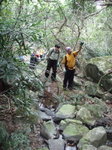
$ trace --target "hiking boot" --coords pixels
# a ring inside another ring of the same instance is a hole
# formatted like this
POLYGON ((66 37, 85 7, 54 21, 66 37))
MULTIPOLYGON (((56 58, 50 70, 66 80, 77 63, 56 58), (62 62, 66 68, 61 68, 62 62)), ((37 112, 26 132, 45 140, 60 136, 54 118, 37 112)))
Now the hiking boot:
POLYGON ((68 87, 69 90, 73 90, 73 88, 72 87, 68 87))

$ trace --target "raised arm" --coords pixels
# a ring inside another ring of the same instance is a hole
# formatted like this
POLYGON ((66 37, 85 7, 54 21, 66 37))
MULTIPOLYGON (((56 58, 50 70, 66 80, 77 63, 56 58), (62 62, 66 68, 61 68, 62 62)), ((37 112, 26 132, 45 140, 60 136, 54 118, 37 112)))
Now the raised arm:
POLYGON ((81 51, 82 47, 84 43, 85 42, 80 42, 80 44, 78 52, 81 51))
POLYGON ((74 56, 77 56, 78 54, 81 50, 84 43, 85 42, 80 42, 79 49, 79 50, 73 52, 74 56))

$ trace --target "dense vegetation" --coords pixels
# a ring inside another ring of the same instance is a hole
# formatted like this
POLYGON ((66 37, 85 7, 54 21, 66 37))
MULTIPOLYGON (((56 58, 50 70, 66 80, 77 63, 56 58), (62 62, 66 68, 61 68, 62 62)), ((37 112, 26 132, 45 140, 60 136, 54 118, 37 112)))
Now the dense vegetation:
MULTIPOLYGON (((42 84, 36 75, 32 73, 27 64, 25 64, 16 59, 17 56, 26 55, 31 53, 34 49, 43 48, 47 50, 51 47, 56 43, 60 43, 63 52, 65 46, 70 46, 74 49, 76 48, 79 41, 85 41, 85 48, 86 56, 88 53, 88 57, 103 56, 108 55, 112 55, 112 49, 111 51, 112 43, 112 24, 112 16, 111 18, 112 11, 111 2, 107 1, 108 2, 102 1, 102 7, 99 8, 95 1, 91 0, 64 0, 66 1, 58 0, 53 1, 51 0, 0 0, 0 93, 0 101, 4 100, 9 107, 8 109, 15 108, 15 107, 22 116, 34 118, 32 114, 30 117, 31 111, 32 98, 29 92, 31 90, 35 91, 42 89, 42 84), (33 86, 34 81, 36 83, 33 86)), ((11 138, 4 127, 3 123, 2 123, 4 119, 2 119, 0 125, 0 143, 3 149, 11 148, 16 149, 19 144, 17 142, 19 138, 23 143, 28 144, 29 141, 27 140, 25 135, 20 133, 18 134, 14 133, 11 138)), ((1 107, 1 113, 5 112, 5 108, 1 107)))

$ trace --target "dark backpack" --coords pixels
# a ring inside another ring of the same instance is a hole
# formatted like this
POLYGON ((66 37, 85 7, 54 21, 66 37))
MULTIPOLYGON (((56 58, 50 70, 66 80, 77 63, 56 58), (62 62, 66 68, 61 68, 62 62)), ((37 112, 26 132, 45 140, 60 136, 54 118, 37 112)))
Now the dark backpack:
POLYGON ((37 60, 36 56, 33 56, 33 54, 30 58, 30 63, 36 63, 37 61, 37 60))

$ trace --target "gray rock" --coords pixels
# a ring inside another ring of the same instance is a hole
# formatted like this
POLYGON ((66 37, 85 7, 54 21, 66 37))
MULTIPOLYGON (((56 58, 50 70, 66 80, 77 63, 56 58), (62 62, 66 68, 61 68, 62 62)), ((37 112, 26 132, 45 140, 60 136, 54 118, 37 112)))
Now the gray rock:
POLYGON ((39 150, 50 150, 46 147, 42 148, 37 149, 39 150))
POLYGON ((55 116, 54 112, 50 110, 47 108, 41 107, 40 110, 44 112, 48 115, 52 117, 55 116))
POLYGON ((61 108, 60 108, 56 114, 56 117, 58 114, 58 118, 60 115, 61 117, 72 118, 75 116, 75 106, 68 104, 64 104, 64 106, 63 104, 61 108))
POLYGON ((43 137, 47 139, 52 138, 54 138, 55 135, 57 135, 57 131, 55 126, 53 122, 51 121, 46 121, 48 122, 44 122, 42 126, 41 124, 41 128, 40 132, 43 137))
POLYGON ((112 84, 112 75, 110 74, 109 74, 105 76, 102 76, 108 73, 110 69, 111 71, 112 67, 112 56, 106 56, 104 57, 99 57, 93 58, 88 61, 88 63, 85 68, 86 76, 91 78, 94 82, 98 83, 100 80, 100 86, 104 88, 104 90, 110 90, 110 92, 112 92, 112 88, 111 90, 112 84))
POLYGON ((81 149, 79 150, 97 150, 97 148, 92 145, 83 145, 81 149))
POLYGON ((64 140, 62 139, 49 139, 48 142, 49 150, 64 150, 65 144, 64 140))
POLYGON ((93 104, 89 105, 91 104, 88 103, 83 106, 88 110, 89 110, 92 115, 95 119, 100 118, 102 117, 105 112, 107 112, 107 106, 101 99, 95 98, 93 99, 92 100, 93 104))
POLYGON ((39 111, 39 116, 42 120, 46 121, 51 120, 51 117, 46 114, 46 113, 39 111))
POLYGON ((65 127, 71 123, 82 125, 82 122, 80 120, 72 119, 64 119, 66 120, 62 120, 59 125, 59 128, 63 130, 65 129, 65 127))
POLYGON ((107 146, 105 145, 106 146, 101 146, 97 149, 100 150, 112 150, 112 147, 107 146))
POLYGON ((76 76, 74 78, 74 86, 82 86, 84 84, 82 83, 83 81, 81 83, 81 79, 76 76))
POLYGON ((85 108, 86 107, 81 107, 81 109, 77 112, 76 117, 76 118, 81 120, 83 123, 87 123, 91 125, 94 125, 95 121, 94 117, 91 115, 90 111, 85 108))
POLYGON ((88 132, 89 131, 88 128, 83 125, 79 123, 73 122, 69 122, 66 126, 64 130, 63 129, 63 134, 65 138, 69 138, 77 136, 82 136, 88 132))
POLYGON ((87 145, 89 144, 92 145, 96 147, 98 147, 106 143, 107 137, 107 135, 105 129, 102 127, 99 127, 95 128, 91 130, 85 135, 83 137, 79 142, 78 146, 81 148, 84 144, 88 144, 87 145))
POLYGON ((98 85, 95 83, 90 81, 86 81, 85 84, 85 90, 86 94, 90 95, 89 96, 102 98, 103 96, 103 94, 99 93, 98 89, 98 85))

